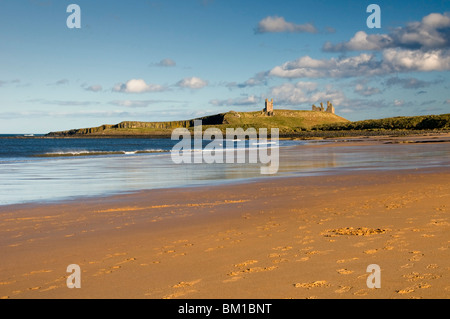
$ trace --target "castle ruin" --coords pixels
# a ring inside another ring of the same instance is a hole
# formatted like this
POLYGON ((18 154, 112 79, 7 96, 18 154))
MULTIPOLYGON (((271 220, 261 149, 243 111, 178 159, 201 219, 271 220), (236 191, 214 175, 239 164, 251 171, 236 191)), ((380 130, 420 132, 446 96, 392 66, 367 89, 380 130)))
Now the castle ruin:
POLYGON ((318 107, 313 104, 312 107, 312 111, 326 112, 330 113, 335 114, 335 110, 334 107, 330 101, 327 101, 327 107, 325 111, 325 109, 322 102, 320 102, 320 107, 318 107))
POLYGON ((266 116, 273 116, 273 100, 272 98, 270 102, 268 99, 265 99, 265 107, 263 111, 264 112, 266 116))

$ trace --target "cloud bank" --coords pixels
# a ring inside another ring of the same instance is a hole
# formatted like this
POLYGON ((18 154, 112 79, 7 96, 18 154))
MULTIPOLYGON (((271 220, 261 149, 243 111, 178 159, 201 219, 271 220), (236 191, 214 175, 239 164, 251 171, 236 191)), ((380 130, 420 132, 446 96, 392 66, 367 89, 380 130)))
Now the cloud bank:
POLYGON ((195 89, 200 89, 208 85, 208 82, 201 79, 202 78, 194 77, 187 77, 189 78, 185 78, 176 83, 176 86, 183 88, 195 89))
POLYGON ((270 33, 290 32, 293 33, 301 33, 305 32, 310 33, 317 33, 318 31, 315 26, 309 23, 303 24, 296 24, 286 21, 283 17, 273 16, 268 16, 260 21, 257 26, 255 30, 255 34, 270 33))
POLYGON ((117 84, 113 87, 113 91, 115 92, 130 93, 136 93, 155 92, 159 92, 167 90, 167 88, 163 86, 156 84, 148 84, 142 79, 131 79, 125 83, 121 83, 117 84))
POLYGON ((363 31, 358 31, 349 41, 336 44, 327 41, 323 46, 323 50, 329 52, 342 52, 351 51, 374 50, 378 51, 390 48, 398 48, 414 50, 420 49, 425 50, 450 48, 450 15, 447 13, 443 14, 437 13, 432 13, 424 17, 420 21, 412 22, 403 27, 398 27, 388 34, 377 34, 369 35, 363 31))

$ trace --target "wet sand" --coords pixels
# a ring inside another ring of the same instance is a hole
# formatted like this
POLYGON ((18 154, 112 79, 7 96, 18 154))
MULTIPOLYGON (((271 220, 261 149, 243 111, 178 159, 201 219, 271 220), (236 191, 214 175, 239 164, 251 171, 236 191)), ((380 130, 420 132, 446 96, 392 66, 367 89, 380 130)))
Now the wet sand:
POLYGON ((220 186, 154 190, 125 195, 64 202, 53 204, 0 206, 0 298, 450 298, 450 261, 449 256, 450 234, 450 167, 432 169, 351 173, 323 176, 273 178, 220 186), (381 289, 369 289, 366 284, 367 276, 366 267, 375 263, 381 267, 381 289), (81 269, 81 289, 69 289, 66 285, 68 264, 78 264, 81 269))

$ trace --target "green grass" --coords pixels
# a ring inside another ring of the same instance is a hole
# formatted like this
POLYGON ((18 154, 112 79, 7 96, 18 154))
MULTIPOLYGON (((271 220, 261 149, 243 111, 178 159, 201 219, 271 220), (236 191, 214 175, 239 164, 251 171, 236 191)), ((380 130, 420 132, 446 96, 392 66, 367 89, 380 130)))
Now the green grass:
POLYGON ((450 129, 450 114, 443 114, 441 115, 434 115, 412 116, 407 117, 403 116, 380 119, 372 120, 367 120, 343 123, 332 123, 317 125, 313 127, 313 130, 324 131, 337 131, 360 130, 446 130, 450 129))
POLYGON ((349 121, 334 114, 322 112, 287 110, 275 110, 273 116, 266 116, 261 114, 261 112, 229 112, 225 114, 224 121, 224 125, 228 125, 232 127, 240 127, 244 128, 248 127, 261 128, 278 128, 283 132, 307 130, 312 128, 313 126, 321 124, 340 123, 345 123, 349 121))

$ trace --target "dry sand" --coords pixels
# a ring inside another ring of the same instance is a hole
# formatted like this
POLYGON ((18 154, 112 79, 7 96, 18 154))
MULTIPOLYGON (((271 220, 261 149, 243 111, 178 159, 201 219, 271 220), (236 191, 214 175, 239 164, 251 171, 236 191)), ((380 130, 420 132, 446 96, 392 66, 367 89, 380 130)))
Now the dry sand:
POLYGON ((315 177, 274 178, 230 185, 145 191, 139 193, 50 204, 5 206, 0 208, 0 298, 450 298, 450 167, 432 170, 409 170, 393 172, 361 173, 315 177), (81 288, 68 289, 66 285, 68 264, 78 264, 81 268, 81 288), (371 263, 381 266, 381 289, 369 289, 366 284, 368 274, 366 269, 371 263))

